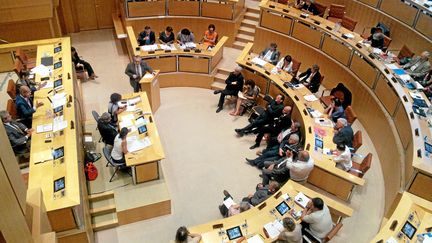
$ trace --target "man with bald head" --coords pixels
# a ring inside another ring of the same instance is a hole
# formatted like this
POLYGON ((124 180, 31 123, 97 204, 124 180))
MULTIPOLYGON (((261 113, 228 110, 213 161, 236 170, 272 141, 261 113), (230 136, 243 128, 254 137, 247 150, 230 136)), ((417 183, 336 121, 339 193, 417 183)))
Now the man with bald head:
POLYGON ((29 152, 30 142, 30 138, 33 132, 33 129, 29 129, 23 124, 19 122, 13 120, 9 112, 5 111, 0 111, 0 116, 5 128, 8 137, 15 154, 21 154, 29 152))
POLYGON ((29 87, 27 86, 21 86, 20 89, 20 93, 16 98, 15 102, 18 116, 23 119, 22 123, 28 127, 31 128, 32 124, 32 116, 38 107, 42 106, 44 104, 41 102, 36 102, 35 106, 33 106, 33 100, 31 96, 31 91, 29 87))
POLYGON ((142 59, 139 55, 135 55, 133 58, 133 62, 128 64, 126 68, 125 73, 130 79, 130 84, 135 92, 139 92, 140 90, 140 86, 139 82, 141 79, 146 73, 147 72, 152 73, 153 71, 151 67, 147 65, 148 64, 144 61, 142 59))
POLYGON ((225 89, 221 90, 218 90, 214 91, 214 94, 219 94, 220 92, 220 99, 219 97, 218 107, 215 113, 219 113, 223 108, 224 101, 226 95, 229 95, 237 97, 239 92, 241 92, 243 88, 244 80, 244 79, 241 73, 242 69, 240 66, 237 66, 234 71, 230 73, 228 77, 225 81, 226 85, 225 89))
POLYGON ((415 57, 408 63, 403 66, 403 68, 413 79, 418 81, 423 79, 429 71, 431 67, 429 60, 431 54, 427 51, 423 51, 420 56, 415 57))

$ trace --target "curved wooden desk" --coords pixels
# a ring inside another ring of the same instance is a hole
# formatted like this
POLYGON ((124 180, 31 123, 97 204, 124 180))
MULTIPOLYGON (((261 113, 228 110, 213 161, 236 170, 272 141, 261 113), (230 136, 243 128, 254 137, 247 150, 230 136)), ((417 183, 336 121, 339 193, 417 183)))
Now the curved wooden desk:
POLYGON ((263 49, 270 42, 284 43, 287 45, 280 46, 281 51, 296 56, 301 56, 303 65, 320 64, 329 86, 334 86, 340 81, 344 82, 353 93, 353 97, 364 97, 363 99, 353 98, 353 105, 360 119, 371 137, 380 156, 386 187, 386 209, 390 205, 400 188, 413 188, 412 192, 425 197, 430 197, 430 194, 423 190, 416 183, 432 184, 432 160, 426 156, 423 141, 424 136, 430 137, 430 132, 426 121, 413 114, 412 100, 407 89, 397 82, 391 70, 382 62, 375 57, 370 55, 371 49, 357 44, 361 39, 359 35, 342 28, 339 33, 332 31, 335 24, 317 16, 306 18, 300 17, 300 11, 273 2, 263 1, 260 6, 261 10, 260 26, 256 32, 254 49, 257 51, 263 49), (346 39, 341 35, 347 33, 353 34, 354 39, 346 39), (400 167, 394 165, 394 161, 400 161, 400 167), (422 181, 416 179, 420 171, 422 181), (393 152, 397 148, 399 155, 393 152), (360 84, 357 80, 361 80, 360 84), (381 104, 383 108, 379 108, 381 104))
POLYGON ((191 227, 189 227, 190 232, 195 233, 200 233, 202 236, 202 243, 220 242, 222 238, 218 233, 221 228, 225 230, 236 226, 241 226, 247 222, 247 229, 244 227, 240 227, 244 236, 252 236, 258 234, 265 239, 265 242, 270 242, 272 240, 264 237, 263 228, 264 225, 275 220, 275 218, 281 219, 288 216, 291 217, 288 213, 281 217, 279 213, 274 211, 275 207, 284 200, 282 195, 288 194, 291 199, 287 201, 288 205, 294 207, 295 211, 302 210, 300 206, 293 202, 293 198, 300 192, 310 198, 318 197, 322 198, 325 203, 329 208, 334 222, 338 222, 343 218, 352 216, 353 210, 350 208, 334 200, 322 195, 299 184, 289 180, 278 192, 259 205, 237 215, 227 218, 217 220, 191 227))
POLYGON ((251 62, 251 55, 252 43, 248 43, 236 61, 240 65, 244 67, 244 75, 246 79, 250 78, 254 80, 264 93, 274 97, 279 93, 284 93, 287 98, 285 103, 290 103, 293 107, 292 118, 298 121, 302 124, 302 134, 304 137, 305 149, 308 150, 315 162, 315 166, 308 179, 309 183, 330 193, 344 200, 349 200, 353 189, 355 185, 364 186, 365 180, 335 167, 335 163, 330 156, 323 155, 322 152, 314 151, 315 145, 315 129, 323 130, 327 134, 323 138, 325 148, 335 149, 335 146, 332 141, 333 135, 333 128, 320 126, 314 120, 308 113, 307 108, 311 108, 324 114, 324 109, 319 100, 311 102, 306 101, 304 96, 312 93, 305 87, 298 89, 288 89, 283 86, 284 82, 290 81, 292 76, 284 72, 280 74, 275 74, 270 71, 275 67, 268 63, 264 68, 256 65, 251 62))

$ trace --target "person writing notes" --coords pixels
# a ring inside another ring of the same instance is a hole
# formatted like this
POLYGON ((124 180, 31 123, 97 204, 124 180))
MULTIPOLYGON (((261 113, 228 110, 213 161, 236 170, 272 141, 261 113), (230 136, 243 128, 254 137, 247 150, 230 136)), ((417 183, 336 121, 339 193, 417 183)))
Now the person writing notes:
POLYGON ((159 42, 162 44, 173 44, 175 40, 175 37, 173 32, 173 28, 171 26, 167 26, 165 30, 165 31, 160 32, 159 38, 159 42))
POLYGON ((280 52, 277 49, 277 44, 275 43, 271 43, 269 47, 264 50, 260 53, 259 57, 267 62, 272 63, 270 64, 276 65, 278 61, 280 56, 280 52))

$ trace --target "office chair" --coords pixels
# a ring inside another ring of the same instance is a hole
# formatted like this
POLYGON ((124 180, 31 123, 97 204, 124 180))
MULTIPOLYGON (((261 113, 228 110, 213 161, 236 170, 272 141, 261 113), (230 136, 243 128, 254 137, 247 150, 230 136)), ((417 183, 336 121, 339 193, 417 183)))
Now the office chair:
MULTIPOLYGON (((110 165, 115 168, 115 170, 109 181, 109 182, 113 182, 112 181, 117 172, 121 169, 123 169, 127 167, 126 164, 118 164, 113 161, 111 155, 111 151, 112 149, 108 146, 104 146, 103 151, 104 157, 105 157, 107 161, 107 165, 110 165)), ((131 175, 130 173, 129 175, 131 175)))
POLYGON ((356 120, 357 118, 357 116, 352 107, 351 106, 347 106, 345 109, 345 113, 346 119, 351 126, 356 120))
POLYGON ((31 69, 35 67, 36 65, 36 58, 28 58, 27 54, 20 48, 17 48, 15 52, 15 56, 23 65, 26 69, 31 69))
POLYGON ((314 4, 317 9, 319 14, 317 15, 323 18, 327 10, 327 6, 317 2, 314 3, 314 4))
POLYGON ((292 59, 293 64, 292 67, 292 75, 295 77, 297 74, 299 70, 302 63, 299 61, 293 58, 292 59))
POLYGON ((14 100, 15 100, 17 92, 16 87, 15 81, 13 79, 9 79, 7 89, 7 93, 13 101, 14 100))
POLYGON ((352 140, 353 147, 351 151, 352 153, 356 153, 358 149, 362 146, 362 133, 360 129, 359 131, 357 131, 354 135, 353 142, 352 140))
POLYGON ((364 174, 368 171, 371 165, 372 155, 370 152, 363 160, 361 164, 355 163, 357 162, 352 162, 352 167, 349 172, 349 173, 361 178, 363 178, 364 174))
MULTIPOLYGON (((98 130, 98 126, 97 126, 99 119, 100 116, 99 115, 96 111, 93 110, 92 113, 92 115, 96 122, 96 130, 98 130)), ((102 140, 102 136, 101 136, 98 142, 99 144, 102 140)))
POLYGON ((342 19, 341 25, 345 28, 351 31, 355 31, 354 30, 357 24, 357 21, 349 17, 345 16, 343 16, 342 19))
POLYGON ((345 5, 331 4, 330 7, 329 14, 327 18, 329 20, 336 23, 337 22, 341 21, 345 13, 345 5))
POLYGON ((340 222, 333 226, 333 227, 329 233, 322 239, 319 239, 312 235, 311 231, 309 229, 305 229, 306 233, 303 236, 303 238, 304 242, 311 243, 323 243, 328 242, 336 235, 343 225, 341 222, 340 222))

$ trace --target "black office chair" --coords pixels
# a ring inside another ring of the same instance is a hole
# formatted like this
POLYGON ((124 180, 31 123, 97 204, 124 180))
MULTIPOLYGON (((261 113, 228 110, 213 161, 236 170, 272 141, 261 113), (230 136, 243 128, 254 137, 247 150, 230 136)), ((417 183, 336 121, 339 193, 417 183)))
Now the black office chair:
MULTIPOLYGON (((93 110, 92 113, 92 115, 96 122, 96 124, 98 124, 98 123, 100 116, 97 112, 93 110)), ((100 143, 103 139, 102 136, 101 136, 98 142, 100 143)), ((98 130, 98 126, 96 125, 96 130, 98 130)))
MULTIPOLYGON (((110 146, 104 146, 103 151, 103 153, 107 161, 107 165, 110 165, 114 167, 115 169, 115 170, 109 181, 109 182, 113 182, 112 181, 117 172, 121 169, 123 169, 127 167, 126 164, 121 164, 115 163, 112 159, 111 154, 111 150, 110 146)), ((131 175, 130 173, 127 174, 131 175)))

